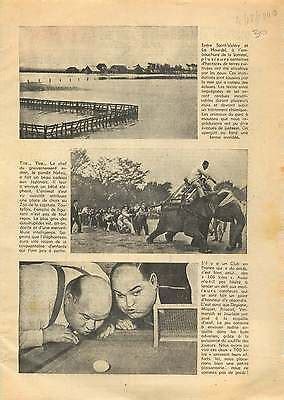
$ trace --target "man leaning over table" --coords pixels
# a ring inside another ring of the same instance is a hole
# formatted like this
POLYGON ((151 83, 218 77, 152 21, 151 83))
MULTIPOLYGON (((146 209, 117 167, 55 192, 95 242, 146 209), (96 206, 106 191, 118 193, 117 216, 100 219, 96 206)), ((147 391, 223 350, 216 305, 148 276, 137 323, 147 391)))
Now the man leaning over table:
POLYGON ((115 264, 111 272, 111 282, 114 299, 113 306, 109 317, 98 331, 97 336, 102 339, 112 334, 115 329, 122 330, 133 330, 145 326, 153 326, 153 308, 154 304, 192 304, 193 293, 189 279, 190 272, 189 265, 185 263, 144 263, 140 264, 124 262, 115 264))
POLYGON ((78 344, 80 335, 87 335, 100 327, 109 314, 112 302, 112 297, 109 279, 100 266, 94 263, 71 264, 63 265, 47 263, 20 264, 20 304, 19 327, 19 341, 20 349, 35 347, 51 342, 61 342, 78 344))

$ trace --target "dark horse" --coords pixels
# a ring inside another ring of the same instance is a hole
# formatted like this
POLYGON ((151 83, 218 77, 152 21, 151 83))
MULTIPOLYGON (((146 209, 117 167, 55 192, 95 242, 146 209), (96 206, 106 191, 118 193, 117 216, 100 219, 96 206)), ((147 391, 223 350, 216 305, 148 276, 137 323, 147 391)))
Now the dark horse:
POLYGON ((221 193, 212 192, 201 198, 197 198, 189 205, 173 204, 165 202, 162 207, 161 214, 157 227, 147 238, 147 244, 153 243, 154 239, 164 233, 166 238, 167 242, 171 242, 177 232, 183 232, 184 234, 193 238, 192 246, 198 247, 201 252, 210 252, 208 249, 207 239, 210 221, 214 217, 225 222, 230 222, 231 227, 229 245, 226 250, 233 250, 242 245, 242 232, 246 223, 246 219, 237 200, 234 200, 223 206, 217 207, 224 199, 228 193, 220 192, 221 193))

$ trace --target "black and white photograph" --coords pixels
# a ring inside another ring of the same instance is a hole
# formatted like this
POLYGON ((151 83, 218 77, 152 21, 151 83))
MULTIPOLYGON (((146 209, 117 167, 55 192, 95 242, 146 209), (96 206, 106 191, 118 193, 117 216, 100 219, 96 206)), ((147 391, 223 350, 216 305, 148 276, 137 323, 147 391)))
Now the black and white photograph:
POLYGON ((71 202, 70 213, 71 253, 191 253, 195 252, 210 253, 247 253, 247 150, 203 149, 192 149, 182 148, 178 150, 165 148, 139 149, 89 149, 79 148, 71 151, 71 202))
POLYGON ((39 26, 20 27, 19 39, 20 87, 20 139, 31 139, 100 138, 107 139, 197 139, 197 90, 198 30, 196 26, 105 26, 87 27, 39 26))
POLYGON ((26 262, 19 264, 19 373, 70 374, 160 374, 197 375, 198 308, 198 263, 145 263, 123 262, 115 263, 75 262, 26 262))

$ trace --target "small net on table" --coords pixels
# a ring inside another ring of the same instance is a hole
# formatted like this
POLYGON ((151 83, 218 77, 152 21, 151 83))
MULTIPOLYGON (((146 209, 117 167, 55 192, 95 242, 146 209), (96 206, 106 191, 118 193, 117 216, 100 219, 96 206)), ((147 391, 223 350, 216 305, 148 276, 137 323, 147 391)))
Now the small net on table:
POLYGON ((159 335, 161 339, 167 337, 176 338, 193 338, 197 337, 197 309, 164 309, 159 311, 159 335))

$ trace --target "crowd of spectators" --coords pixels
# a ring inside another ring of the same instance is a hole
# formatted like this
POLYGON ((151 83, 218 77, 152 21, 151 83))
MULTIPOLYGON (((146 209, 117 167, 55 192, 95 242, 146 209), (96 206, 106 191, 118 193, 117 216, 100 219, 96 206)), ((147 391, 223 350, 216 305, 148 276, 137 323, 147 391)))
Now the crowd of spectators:
POLYGON ((146 236, 149 234, 148 219, 151 213, 148 207, 144 203, 138 204, 132 207, 125 204, 120 208, 114 207, 102 208, 86 207, 80 208, 77 200, 74 199, 71 210, 71 233, 74 232, 74 225, 77 225, 77 231, 78 233, 82 232, 82 226, 87 226, 91 229, 102 229, 108 232, 113 231, 121 233, 129 233, 135 235, 141 235, 143 232, 146 236))

